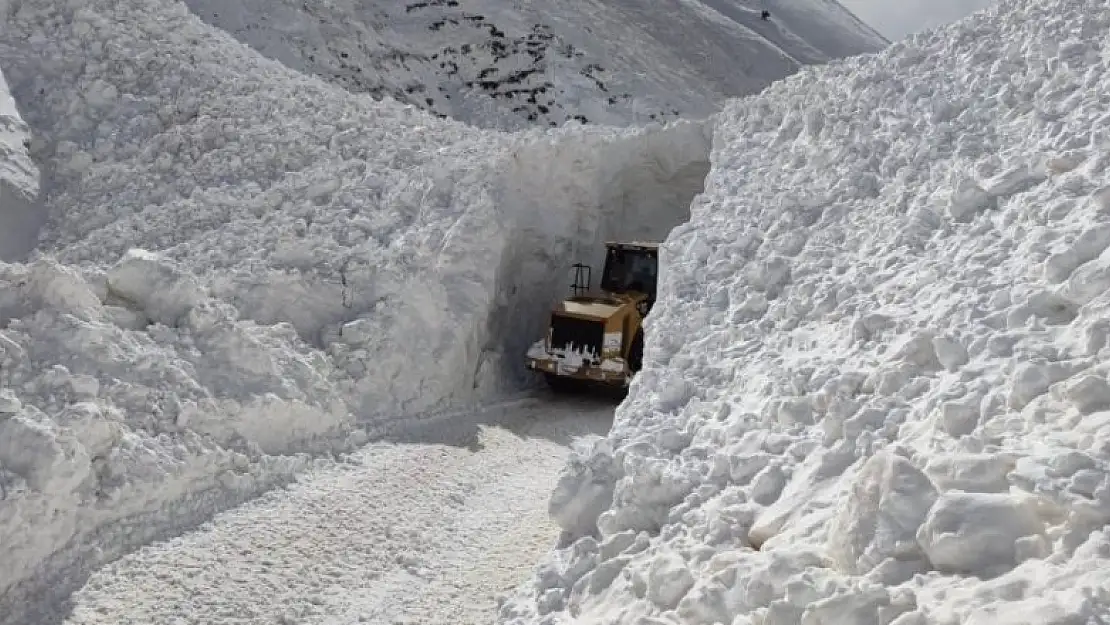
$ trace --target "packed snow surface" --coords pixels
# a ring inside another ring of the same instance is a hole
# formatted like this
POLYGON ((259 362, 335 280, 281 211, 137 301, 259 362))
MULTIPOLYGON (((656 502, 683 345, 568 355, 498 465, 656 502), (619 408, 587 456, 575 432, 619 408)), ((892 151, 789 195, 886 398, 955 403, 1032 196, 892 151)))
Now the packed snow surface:
POLYGON ((913 34, 948 24, 964 17, 975 11, 996 5, 1000 0, 902 0, 898 2, 889 2, 885 0, 843 0, 842 4, 857 15, 861 19, 892 40, 898 40, 913 34))
POLYGON ((1101 0, 1012 0, 949 27, 895 44, 881 54, 808 70, 728 106, 716 123, 711 173, 687 223, 677 228, 663 246, 660 297, 648 321, 644 366, 607 439, 572 459, 551 502, 555 518, 581 537, 549 555, 526 593, 503 606, 502 622, 682 625, 864 625, 1090 624, 1110 622, 1110 106, 1110 7, 1101 0))

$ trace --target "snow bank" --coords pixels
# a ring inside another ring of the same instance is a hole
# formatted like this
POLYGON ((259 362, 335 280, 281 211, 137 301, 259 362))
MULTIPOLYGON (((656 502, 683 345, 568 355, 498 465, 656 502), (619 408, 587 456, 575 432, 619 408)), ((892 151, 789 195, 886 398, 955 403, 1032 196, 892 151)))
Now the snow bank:
MULTIPOLYGON (((4 618, 16 622, 40 607, 28 599, 44 587, 63 593, 91 567, 170 530, 197 522, 216 511, 274 485, 305 466, 304 460, 267 455, 302 449, 349 413, 330 397, 334 387, 288 325, 262 326, 234 321, 234 310, 222 302, 199 296, 177 309, 165 305, 188 291, 148 255, 130 254, 108 272, 100 284, 71 268, 43 258, 27 265, 0 265, 0 499, 0 539, 6 564, 0 586, 7 611, 4 618), (144 290, 156 297, 125 299, 144 290), (164 292, 145 288, 152 284, 167 288, 164 292), (173 318, 173 326, 154 320, 173 318)), ((53 596, 42 597, 48 607, 53 596)))
POLYGON ((1104 95, 1110 88, 1110 58, 1105 47, 1110 8, 1095 0, 1015 0, 951 26, 898 43, 879 55, 807 71, 730 105, 718 120, 706 193, 695 202, 691 222, 674 230, 663 250, 661 296, 648 322, 645 363, 609 437, 570 463, 551 502, 569 542, 541 565, 530 591, 501 610, 504 623, 773 624, 866 623, 889 625, 1095 622, 1110 616, 1110 358, 1107 281, 1110 135, 1104 95), (575 513, 603 509, 590 524, 575 513))
POLYGON ((599 242, 609 237, 661 236, 684 220, 709 168, 710 128, 698 121, 627 130, 578 128, 507 135, 483 132, 391 102, 356 96, 263 58, 177 5, 153 0, 99 0, 78 5, 37 0, 16 4, 0 36, 0 57, 13 89, 39 142, 46 221, 26 262, 0 265, 0 560, 0 623, 42 622, 94 567, 153 538, 173 533, 292 477, 314 453, 349 449, 389 429, 413 426, 435 413, 526 387, 520 360, 525 345, 537 338, 547 305, 567 291, 565 268, 578 259, 599 261, 599 242))

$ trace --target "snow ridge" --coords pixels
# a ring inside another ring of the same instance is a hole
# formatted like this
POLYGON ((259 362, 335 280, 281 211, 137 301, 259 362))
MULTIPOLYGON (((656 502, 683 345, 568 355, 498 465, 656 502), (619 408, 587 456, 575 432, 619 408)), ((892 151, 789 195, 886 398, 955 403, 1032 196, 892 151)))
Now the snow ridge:
POLYGON ((1110 135, 1104 94, 1110 90, 1110 57, 1105 42, 1110 10, 1097 0, 1015 0, 952 25, 895 44, 880 54, 802 71, 760 93, 731 103, 716 121, 711 174, 686 223, 666 241, 660 298, 648 322, 645 366, 608 437, 569 463, 551 504, 569 539, 543 563, 528 591, 503 607, 502 623, 738 624, 861 623, 880 625, 1105 622, 1110 612, 1110 399, 1109 286, 1110 135), (602 511, 585 526, 565 510, 602 511))

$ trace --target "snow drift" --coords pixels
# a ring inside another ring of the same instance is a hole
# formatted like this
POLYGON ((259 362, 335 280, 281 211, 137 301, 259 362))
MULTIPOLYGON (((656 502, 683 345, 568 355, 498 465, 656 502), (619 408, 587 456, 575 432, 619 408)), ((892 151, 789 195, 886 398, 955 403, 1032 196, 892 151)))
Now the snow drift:
MULTIPOLYGON (((583 127, 508 135, 480 131, 391 101, 375 102, 263 58, 176 4, 152 0, 99 0, 78 5, 36 0, 14 4, 0 37, 0 62, 34 136, 35 157, 42 165, 41 224, 35 225, 37 243, 0 266, 0 555, 0 623, 43 622, 65 607, 60 602, 93 568, 144 542, 176 532, 287 480, 312 461, 304 454, 349 449, 390 429, 408 427, 441 411, 526 387, 519 375, 521 347, 537 337, 543 309, 567 290, 563 269, 578 259, 596 259, 603 238, 662 235, 684 220, 709 168, 710 125, 700 121, 622 130, 583 127)), ((4 164, 30 165, 22 151, 4 164)))
POLYGON ((1110 89, 1109 8, 1096 0, 1014 0, 948 27, 898 43, 879 55, 807 70, 727 107, 716 123, 711 174, 688 223, 675 230, 664 245, 661 296, 648 322, 645 365, 608 438, 572 460, 552 500, 552 512, 563 524, 569 542, 543 563, 528 594, 503 606, 504 623, 770 624, 866 623, 880 625, 1104 622, 1110 615, 1110 324, 1110 169, 1110 122, 1104 96, 1110 89), (590 524, 565 511, 601 511, 590 524))

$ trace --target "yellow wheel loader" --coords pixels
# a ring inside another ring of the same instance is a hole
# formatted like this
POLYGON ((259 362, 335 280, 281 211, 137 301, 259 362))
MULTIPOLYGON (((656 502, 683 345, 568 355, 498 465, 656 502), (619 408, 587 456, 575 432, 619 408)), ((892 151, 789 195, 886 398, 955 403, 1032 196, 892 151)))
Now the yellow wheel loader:
POLYGON ((575 276, 572 286, 573 295, 556 305, 551 312, 546 336, 532 345, 526 354, 526 367, 543 374, 554 389, 561 390, 578 383, 590 383, 608 387, 627 388, 632 378, 642 368, 643 336, 642 322, 654 303, 656 294, 659 242, 607 242, 605 262, 598 290, 591 289, 592 268, 588 265, 574 264, 575 276))

